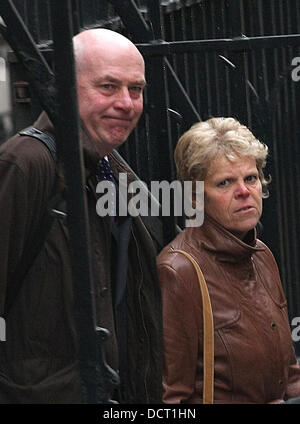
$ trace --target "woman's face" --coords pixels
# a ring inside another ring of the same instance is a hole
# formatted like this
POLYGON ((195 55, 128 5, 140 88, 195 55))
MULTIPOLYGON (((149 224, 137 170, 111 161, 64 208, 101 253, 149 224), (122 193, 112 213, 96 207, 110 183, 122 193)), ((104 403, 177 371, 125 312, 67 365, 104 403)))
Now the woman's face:
POLYGON ((205 212, 224 227, 242 240, 248 231, 254 228, 260 218, 262 211, 262 187, 254 157, 236 155, 235 161, 231 162, 226 157, 218 156, 212 161, 208 169, 207 175, 204 181, 204 200, 205 212))

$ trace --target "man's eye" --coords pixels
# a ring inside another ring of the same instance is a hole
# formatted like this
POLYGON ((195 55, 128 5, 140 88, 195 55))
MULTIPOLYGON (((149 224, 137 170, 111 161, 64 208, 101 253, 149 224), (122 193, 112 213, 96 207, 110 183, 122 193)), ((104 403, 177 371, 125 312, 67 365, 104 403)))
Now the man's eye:
POLYGON ((102 84, 101 87, 102 88, 105 90, 111 90, 115 87, 111 84, 102 84))
POLYGON ((142 92, 143 92, 143 88, 140 86, 131 86, 133 87, 129 87, 129 90, 132 95, 137 97, 138 95, 139 97, 142 92))
POLYGON ((134 86, 130 87, 130 90, 133 91, 141 92, 142 91, 142 87, 138 86, 134 86))

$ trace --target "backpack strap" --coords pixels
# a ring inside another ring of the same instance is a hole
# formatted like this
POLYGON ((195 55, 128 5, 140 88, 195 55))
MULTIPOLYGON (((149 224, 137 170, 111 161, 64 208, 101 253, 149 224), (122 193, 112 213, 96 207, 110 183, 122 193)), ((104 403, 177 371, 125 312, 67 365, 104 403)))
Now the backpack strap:
MULTIPOLYGON (((44 243, 50 231, 54 221, 55 215, 52 211, 58 200, 60 191, 59 188, 59 178, 56 171, 55 181, 53 185, 52 192, 48 201, 42 218, 39 227, 33 236, 24 247, 23 254, 15 270, 8 283, 3 316, 6 317, 10 310, 22 286, 22 283, 38 254, 41 250, 44 243)), ((33 127, 31 127, 18 133, 21 136, 30 136, 44 143, 48 149, 54 161, 56 161, 56 147, 54 138, 33 127)))
POLYGON ((55 138, 39 130, 34 127, 30 127, 26 129, 19 132, 20 137, 21 136, 29 136, 37 139, 43 143, 49 150, 53 159, 56 163, 57 159, 56 148, 55 138))

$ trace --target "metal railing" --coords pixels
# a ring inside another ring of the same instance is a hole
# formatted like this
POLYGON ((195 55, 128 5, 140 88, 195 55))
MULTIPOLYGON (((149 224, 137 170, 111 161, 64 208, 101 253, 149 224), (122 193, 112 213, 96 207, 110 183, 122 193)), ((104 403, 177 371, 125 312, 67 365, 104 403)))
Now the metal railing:
MULTIPOLYGON (((299 215, 300 207, 296 183, 299 179, 300 148, 299 143, 300 82, 297 78, 297 62, 295 58, 300 57, 300 0, 194 0, 155 1, 151 0, 129 1, 72 0, 72 18, 74 32, 96 26, 107 27, 121 32, 130 37, 138 46, 146 59, 148 88, 145 93, 145 111, 138 127, 120 151, 145 183, 158 179, 175 179, 173 151, 179 135, 195 121, 213 116, 233 116, 251 128, 255 135, 269 146, 270 158, 267 170, 273 178, 270 188, 270 198, 264 202, 262 239, 270 246, 278 262, 289 306, 290 317, 300 316, 300 248, 298 235, 300 231, 299 215), (134 8, 139 8, 139 16, 134 8)), ((48 2, 37 0, 15 0, 14 2, 34 39, 51 64, 52 38, 48 2)), ((39 108, 34 94, 30 94, 27 103, 15 97, 14 106, 15 128, 19 128, 31 123, 39 108)), ((18 90, 16 84, 23 79, 22 68, 11 58, 11 71, 13 91, 18 90)), ((175 233, 175 221, 165 223, 166 243, 175 233)))

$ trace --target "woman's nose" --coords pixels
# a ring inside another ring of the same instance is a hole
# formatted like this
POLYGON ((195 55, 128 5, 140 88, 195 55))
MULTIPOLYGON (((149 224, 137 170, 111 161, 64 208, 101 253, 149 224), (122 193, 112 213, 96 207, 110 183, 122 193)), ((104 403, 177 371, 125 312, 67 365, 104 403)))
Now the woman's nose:
POLYGON ((250 192, 248 187, 247 186, 244 182, 240 182, 242 183, 239 183, 236 189, 235 194, 236 197, 247 196, 248 196, 250 192))

